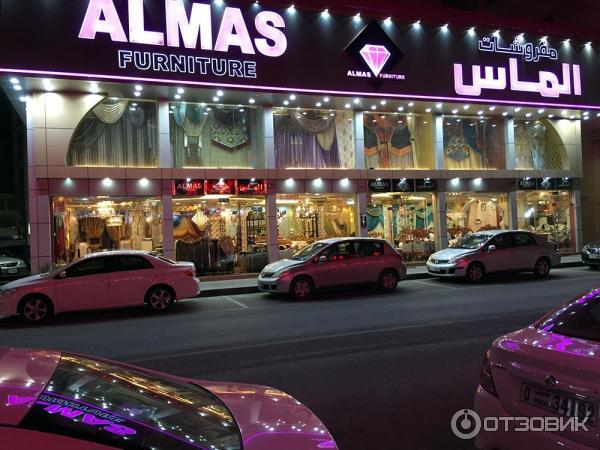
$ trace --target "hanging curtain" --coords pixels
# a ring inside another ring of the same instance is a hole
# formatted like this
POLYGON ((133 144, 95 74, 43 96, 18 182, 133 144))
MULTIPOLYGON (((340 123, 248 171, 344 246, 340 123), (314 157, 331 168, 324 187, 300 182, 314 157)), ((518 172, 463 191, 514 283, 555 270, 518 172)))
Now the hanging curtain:
POLYGON ((250 133, 248 127, 248 111, 230 108, 213 111, 213 120, 211 124, 210 135, 212 142, 225 149, 231 151, 236 150, 249 144, 250 140, 250 133))
POLYGON ((118 100, 116 101, 108 100, 103 102, 98 105, 93 109, 93 113, 103 122, 109 124, 113 124, 120 120, 128 105, 128 100, 118 100))
POLYGON ((367 223, 368 231, 374 231, 378 226, 384 227, 384 219, 383 210, 381 206, 372 206, 367 208, 367 223))
MULTIPOLYGON (((415 168, 420 167, 418 159, 421 151, 419 139, 415 139, 411 139, 411 143, 413 150, 413 167, 415 168)), ((406 116, 407 126, 409 132, 411 137, 417 136, 417 124, 416 122, 417 116, 413 115, 406 116)))

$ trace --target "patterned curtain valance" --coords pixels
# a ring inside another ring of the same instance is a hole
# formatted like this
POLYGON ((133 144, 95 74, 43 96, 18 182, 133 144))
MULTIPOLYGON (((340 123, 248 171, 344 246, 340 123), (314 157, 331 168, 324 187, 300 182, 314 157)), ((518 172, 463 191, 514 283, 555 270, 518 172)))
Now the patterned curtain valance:
POLYGON ((315 118, 310 118, 301 114, 293 114, 292 117, 296 122, 304 131, 315 134, 319 133, 323 133, 329 130, 334 127, 335 123, 335 115, 331 116, 315 118))
POLYGON ((103 122, 109 124, 113 124, 120 120, 128 105, 128 100, 117 100, 115 101, 109 100, 103 102, 98 105, 93 109, 93 113, 103 122))

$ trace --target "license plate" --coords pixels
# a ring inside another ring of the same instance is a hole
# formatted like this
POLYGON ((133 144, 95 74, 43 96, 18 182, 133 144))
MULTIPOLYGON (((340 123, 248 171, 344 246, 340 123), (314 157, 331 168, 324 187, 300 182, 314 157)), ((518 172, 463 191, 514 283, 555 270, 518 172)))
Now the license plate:
POLYGON ((441 273, 442 271, 442 269, 432 268, 428 268, 429 272, 436 273, 441 273))
POLYGON ((600 254, 590 254, 589 257, 591 259, 600 259, 600 254))
POLYGON ((8 273, 12 274, 16 274, 17 273, 17 269, 15 268, 9 268, 8 271, 8 273))
POLYGON ((577 417, 581 419, 588 417, 586 424, 596 425, 597 421, 597 412, 598 408, 595 403, 588 402, 561 392, 549 390, 539 386, 526 383, 523 383, 521 389, 520 400, 525 403, 567 417, 577 417))

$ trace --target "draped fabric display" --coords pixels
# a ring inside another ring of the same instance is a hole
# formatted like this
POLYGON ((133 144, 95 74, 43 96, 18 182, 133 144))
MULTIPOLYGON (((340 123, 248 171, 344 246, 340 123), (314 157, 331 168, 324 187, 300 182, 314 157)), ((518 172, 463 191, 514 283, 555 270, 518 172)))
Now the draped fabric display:
POLYGON ((414 140, 405 119, 398 119, 399 116, 391 115, 364 114, 364 121, 365 147, 365 155, 367 167, 382 168, 413 168, 417 166, 413 146, 414 140))
POLYGON ((515 140, 516 168, 519 169, 555 170, 568 169, 566 149, 564 144, 553 123, 547 120, 537 121, 525 121, 515 120, 515 140))
POLYGON ((335 116, 315 117, 308 117, 296 112, 289 115, 278 115, 274 117, 276 167, 281 168, 341 168, 341 164, 337 137, 335 116))
POLYGON ((209 107, 198 104, 171 104, 170 126, 171 146, 173 153, 175 167, 250 167, 255 168, 264 167, 264 152, 260 151, 260 143, 262 139, 257 122, 257 110, 251 109, 220 107, 209 107))
POLYGON ((107 166, 130 167, 158 167, 157 123, 156 102, 140 102, 134 105, 127 100, 107 99, 92 109, 82 120, 74 132, 67 156, 67 165, 74 166, 107 166))
POLYGON ((368 231, 373 231, 380 227, 384 228, 384 223, 383 206, 376 206, 374 205, 367 208, 367 223, 368 231))
POLYGON ((451 169, 494 168, 500 168, 505 167, 504 152, 504 139, 499 120, 494 119, 444 118, 443 138, 445 167, 451 169))

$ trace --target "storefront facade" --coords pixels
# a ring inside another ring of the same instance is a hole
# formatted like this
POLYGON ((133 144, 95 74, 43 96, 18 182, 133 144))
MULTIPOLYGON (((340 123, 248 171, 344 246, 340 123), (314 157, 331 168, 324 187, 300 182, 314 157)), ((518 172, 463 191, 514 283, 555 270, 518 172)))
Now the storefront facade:
POLYGON ((66 11, 34 1, 25 6, 10 0, 3 7, 1 35, 19 42, 35 32, 46 38, 35 55, 17 45, 0 59, 1 86, 26 110, 28 134, 30 236, 32 268, 40 270, 51 264, 63 264, 90 252, 121 248, 157 251, 171 258, 193 261, 201 274, 249 274, 315 240, 343 236, 379 236, 403 251, 406 261, 420 262, 466 233, 492 229, 528 229, 556 241, 562 252, 577 251, 581 246, 581 123, 600 110, 600 94, 592 79, 596 53, 580 43, 562 44, 558 38, 519 37, 519 30, 471 30, 382 18, 344 17, 292 8, 271 9, 255 4, 209 3, 122 1, 79 1, 66 11), (49 7, 57 19, 53 25, 43 21, 49 7), (94 54, 93 74, 85 61, 94 54))

